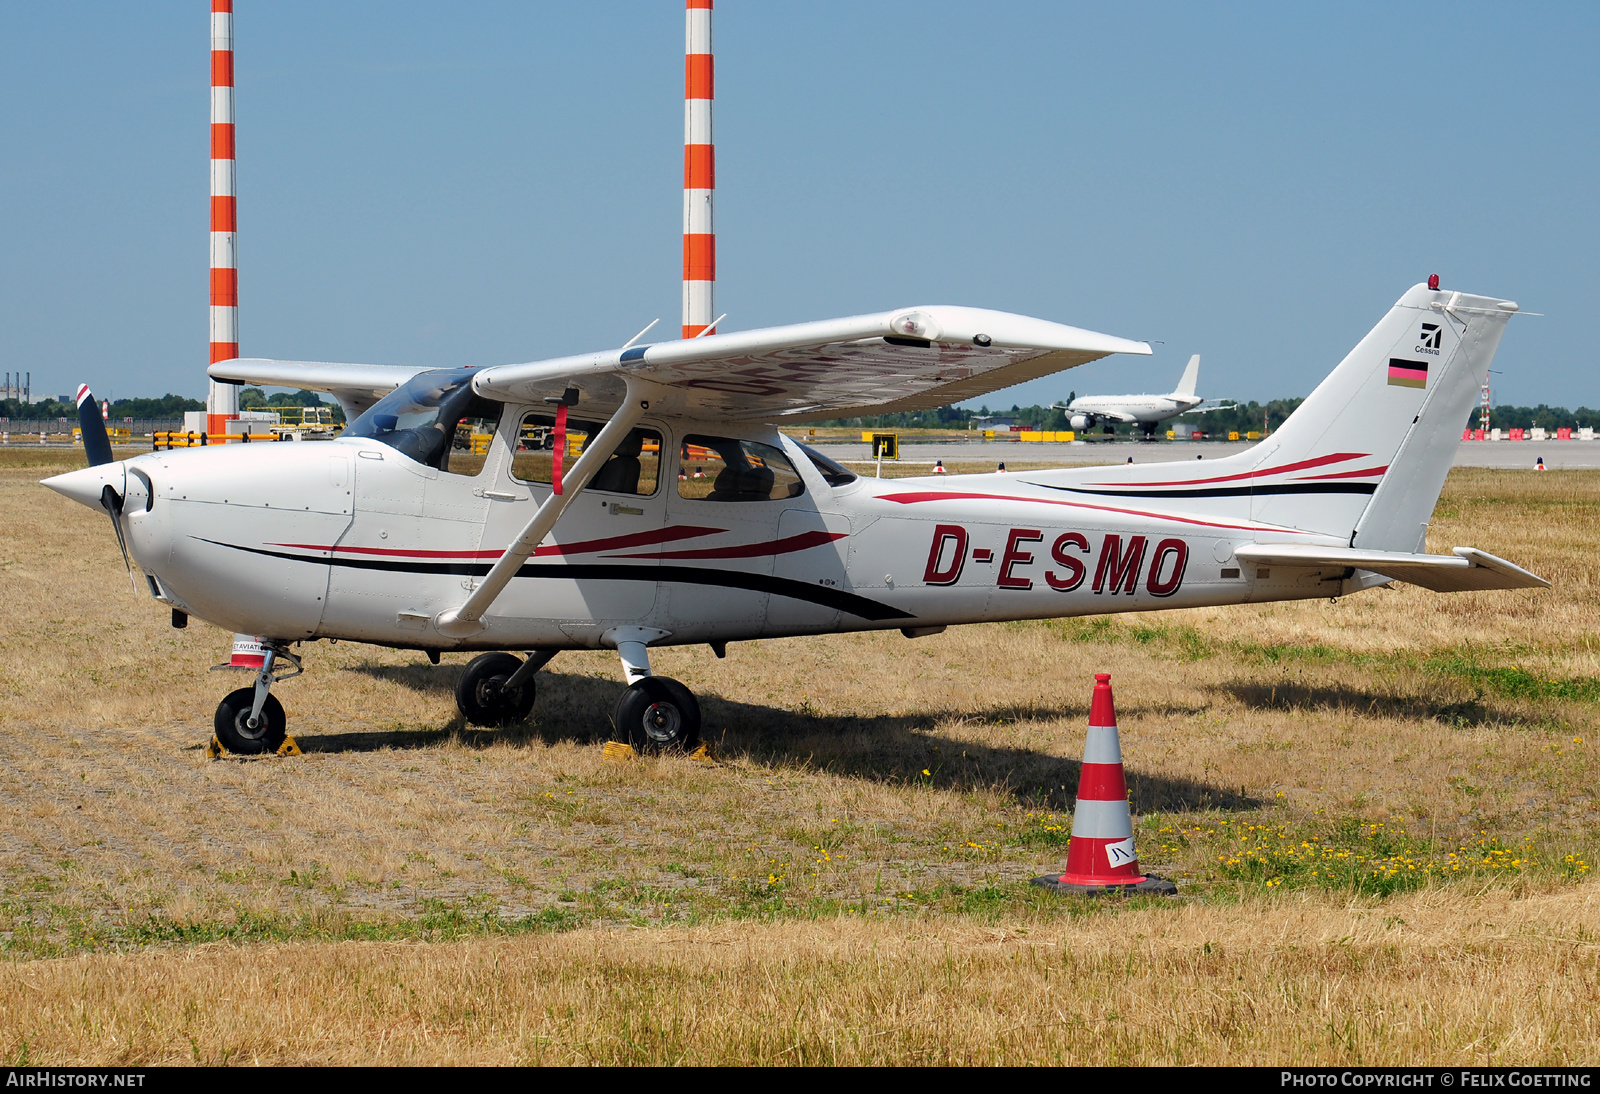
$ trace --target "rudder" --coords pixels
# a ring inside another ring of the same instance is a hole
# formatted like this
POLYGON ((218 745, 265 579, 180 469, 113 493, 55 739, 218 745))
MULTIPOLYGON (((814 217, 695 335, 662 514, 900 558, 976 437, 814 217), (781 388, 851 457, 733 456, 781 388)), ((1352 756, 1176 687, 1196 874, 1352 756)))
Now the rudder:
POLYGON ((1518 309, 1513 302, 1414 286, 1261 447, 1251 510, 1253 519, 1338 536, 1354 546, 1375 550, 1420 551, 1429 519, 1453 460, 1460 433, 1510 316, 1518 309))

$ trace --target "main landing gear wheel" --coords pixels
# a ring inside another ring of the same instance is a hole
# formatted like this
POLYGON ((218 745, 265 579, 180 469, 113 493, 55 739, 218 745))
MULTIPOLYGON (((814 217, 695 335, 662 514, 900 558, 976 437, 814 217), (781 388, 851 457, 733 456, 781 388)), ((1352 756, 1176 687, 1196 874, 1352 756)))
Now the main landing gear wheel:
POLYGON ((650 676, 639 680, 625 690, 617 706, 615 717, 617 730, 636 751, 690 750, 699 743, 702 721, 699 705, 692 693, 681 683, 666 677, 650 676))
POLYGON ((531 675, 512 689, 505 689, 504 684, 524 663, 518 658, 508 653, 490 653, 479 656, 470 662, 457 685, 455 695, 459 710, 469 723, 482 726, 493 727, 526 719, 532 710, 535 699, 535 686, 531 675))
POLYGON ((239 755, 255 755, 275 752, 286 740, 286 716, 283 708, 275 696, 267 695, 256 727, 252 729, 248 724, 255 697, 255 687, 245 687, 229 693, 218 706, 214 720, 214 729, 218 740, 227 751, 239 755))

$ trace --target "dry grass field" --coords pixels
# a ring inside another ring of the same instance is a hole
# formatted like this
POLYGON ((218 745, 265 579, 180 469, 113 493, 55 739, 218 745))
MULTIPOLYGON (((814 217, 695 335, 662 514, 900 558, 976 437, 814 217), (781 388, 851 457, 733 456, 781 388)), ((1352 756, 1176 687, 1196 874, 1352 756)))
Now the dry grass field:
POLYGON ((228 636, 197 622, 182 632, 126 580, 106 520, 36 485, 81 459, 71 452, 0 452, 0 1058, 12 1062, 1057 1062, 1595 1063, 1600 1056, 1600 901, 1591 874, 1600 826, 1595 787, 1600 684, 1594 624, 1600 553, 1600 472, 1454 471, 1436 514, 1430 549, 1475 544, 1551 577, 1555 590, 1444 596, 1402 587, 1330 601, 963 628, 913 642, 891 633, 735 644, 722 662, 703 649, 662 650, 656 664, 701 695, 717 764, 672 757, 614 764, 601 756, 621 678, 611 654, 561 654, 544 673, 532 722, 492 733, 462 727, 450 693, 465 660, 321 643, 306 647, 307 674, 278 688, 304 757, 210 761, 202 754, 216 700, 238 680, 206 669, 227 657, 228 636), (1063 862, 1092 671, 1113 672, 1142 863, 1179 882, 1179 899, 1099 903, 1044 894, 1025 883, 1063 862))

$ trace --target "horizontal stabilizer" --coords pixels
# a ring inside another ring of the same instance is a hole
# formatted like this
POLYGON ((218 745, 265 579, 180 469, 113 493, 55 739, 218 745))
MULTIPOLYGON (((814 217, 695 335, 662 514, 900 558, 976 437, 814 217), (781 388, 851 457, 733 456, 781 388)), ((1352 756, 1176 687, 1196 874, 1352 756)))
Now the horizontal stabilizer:
POLYGON ((1391 579, 1417 585, 1438 592, 1447 592, 1550 587, 1550 582, 1501 558, 1471 547, 1456 547, 1452 555, 1438 555, 1291 544, 1244 545, 1234 552, 1238 560, 1255 565, 1312 568, 1344 567, 1371 571, 1391 579))

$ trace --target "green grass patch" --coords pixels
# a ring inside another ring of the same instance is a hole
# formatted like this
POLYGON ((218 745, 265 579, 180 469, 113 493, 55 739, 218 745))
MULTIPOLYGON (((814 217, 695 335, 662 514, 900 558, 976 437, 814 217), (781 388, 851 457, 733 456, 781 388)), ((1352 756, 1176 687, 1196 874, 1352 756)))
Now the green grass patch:
POLYGON ((1532 876, 1578 881, 1587 876, 1591 869, 1584 855, 1575 851, 1564 855, 1538 847, 1530 840, 1514 842, 1482 834, 1475 840, 1452 844, 1431 841, 1395 822, 1346 818, 1329 822, 1294 824, 1234 816, 1208 821, 1177 822, 1161 826, 1156 835, 1162 854, 1204 862, 1208 880, 1260 890, 1310 888, 1383 897, 1455 881, 1532 876))
POLYGON ((1069 642, 1140 647, 1162 657, 1187 663, 1223 654, 1256 666, 1339 665, 1378 667, 1394 672, 1414 672, 1457 683, 1480 696, 1529 701, 1558 700, 1600 704, 1600 677, 1558 678, 1530 670, 1522 663, 1539 657, 1539 651, 1530 648, 1490 651, 1471 646, 1423 656, 1403 652, 1380 654, 1344 650, 1322 643, 1261 643, 1244 639, 1212 637, 1191 626, 1144 625, 1108 617, 1087 617, 1039 622, 1069 642))
POLYGON ((1519 663, 1508 666, 1484 665, 1470 653, 1460 653, 1428 659, 1423 667, 1437 674, 1453 677, 1483 693, 1508 698, 1535 700, 1558 699, 1592 703, 1600 702, 1600 678, 1582 677, 1561 679, 1542 675, 1524 668, 1519 663))

